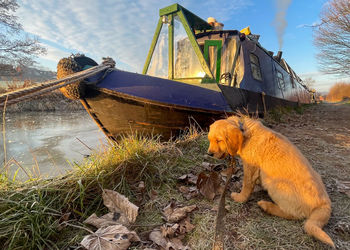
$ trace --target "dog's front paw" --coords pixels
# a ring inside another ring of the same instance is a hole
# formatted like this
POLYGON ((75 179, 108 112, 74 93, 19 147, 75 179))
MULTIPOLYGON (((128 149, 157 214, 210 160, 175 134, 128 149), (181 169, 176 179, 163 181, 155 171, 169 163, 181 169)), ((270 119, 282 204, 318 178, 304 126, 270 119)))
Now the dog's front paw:
POLYGON ((266 211, 268 209, 269 203, 269 202, 262 200, 260 201, 257 202, 257 203, 260 208, 264 211, 266 211))
POLYGON ((241 193, 232 192, 231 194, 231 198, 235 201, 238 202, 243 203, 247 201, 248 197, 244 197, 241 193))

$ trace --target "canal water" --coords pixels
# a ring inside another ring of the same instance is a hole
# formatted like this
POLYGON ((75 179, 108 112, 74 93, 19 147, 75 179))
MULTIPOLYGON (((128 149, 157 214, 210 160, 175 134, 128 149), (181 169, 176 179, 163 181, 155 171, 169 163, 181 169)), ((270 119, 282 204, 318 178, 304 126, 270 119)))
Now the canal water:
MULTIPOLYGON (((31 174, 43 177, 50 177, 59 175, 70 170, 75 163, 80 163, 94 151, 100 150, 107 142, 106 137, 87 113, 83 111, 77 112, 41 112, 9 113, 5 115, 5 132, 6 150, 4 147, 3 132, 0 136, 0 160, 1 171, 5 171, 4 167, 5 151, 6 151, 7 162, 12 160, 12 164, 7 164, 9 173, 12 177, 18 168, 18 178, 23 179, 27 178, 26 171, 31 174)), ((0 130, 3 131, 2 120, 1 116, 1 126, 0 130)))

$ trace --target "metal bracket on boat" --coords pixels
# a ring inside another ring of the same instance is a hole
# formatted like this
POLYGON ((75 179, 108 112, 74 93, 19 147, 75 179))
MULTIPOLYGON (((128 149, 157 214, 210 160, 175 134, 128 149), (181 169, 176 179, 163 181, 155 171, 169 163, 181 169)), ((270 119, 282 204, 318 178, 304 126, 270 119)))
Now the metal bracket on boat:
POLYGON ((240 120, 239 122, 238 120, 239 128, 241 131, 242 132, 244 132, 243 124, 240 120))

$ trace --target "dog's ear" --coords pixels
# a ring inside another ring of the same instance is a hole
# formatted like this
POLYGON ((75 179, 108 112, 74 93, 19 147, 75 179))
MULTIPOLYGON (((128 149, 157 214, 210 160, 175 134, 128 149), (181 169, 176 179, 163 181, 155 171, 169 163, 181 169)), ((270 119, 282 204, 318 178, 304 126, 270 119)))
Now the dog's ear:
POLYGON ((243 134, 241 130, 231 124, 229 124, 226 128, 226 143, 228 152, 231 156, 235 156, 236 155, 238 150, 240 149, 243 143, 243 134))

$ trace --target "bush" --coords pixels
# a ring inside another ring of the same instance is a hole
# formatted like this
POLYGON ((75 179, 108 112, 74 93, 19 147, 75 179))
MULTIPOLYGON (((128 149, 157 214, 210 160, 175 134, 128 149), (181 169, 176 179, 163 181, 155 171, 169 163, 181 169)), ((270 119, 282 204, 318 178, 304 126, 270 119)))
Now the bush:
POLYGON ((332 86, 326 98, 327 101, 332 102, 338 102, 348 98, 350 98, 350 83, 346 83, 342 82, 343 83, 338 83, 332 86))

